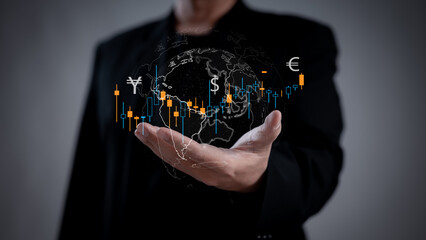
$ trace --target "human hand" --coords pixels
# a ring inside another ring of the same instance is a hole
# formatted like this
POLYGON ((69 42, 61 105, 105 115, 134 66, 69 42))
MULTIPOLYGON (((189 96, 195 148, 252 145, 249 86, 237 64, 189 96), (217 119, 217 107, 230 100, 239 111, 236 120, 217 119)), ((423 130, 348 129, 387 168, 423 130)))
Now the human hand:
POLYGON ((243 135, 230 149, 220 148, 207 144, 200 144, 187 137, 182 140, 182 134, 168 128, 154 126, 144 122, 144 134, 142 134, 142 123, 140 123, 135 131, 136 137, 147 146, 159 157, 167 163, 183 172, 208 185, 224 190, 240 192, 250 192, 254 191, 258 188, 267 166, 272 144, 281 131, 281 113, 276 110, 269 114, 263 124, 251 130, 243 135))

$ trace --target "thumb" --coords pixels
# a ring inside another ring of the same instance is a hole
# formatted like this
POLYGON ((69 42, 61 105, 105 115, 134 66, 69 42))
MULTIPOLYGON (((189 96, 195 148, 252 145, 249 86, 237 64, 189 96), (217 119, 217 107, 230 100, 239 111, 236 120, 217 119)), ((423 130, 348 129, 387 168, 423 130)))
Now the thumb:
POLYGON ((264 150, 269 148, 273 141, 277 138, 281 131, 281 113, 277 110, 275 110, 266 117, 265 122, 261 125, 253 129, 245 134, 234 144, 232 148, 246 148, 248 147, 254 151, 253 148, 257 149, 256 151, 264 150))
POLYGON ((269 114, 266 118, 264 123, 259 127, 258 137, 262 139, 262 140, 266 142, 271 143, 277 138, 281 131, 281 121, 282 115, 281 117, 281 112, 277 110, 275 110, 269 114))

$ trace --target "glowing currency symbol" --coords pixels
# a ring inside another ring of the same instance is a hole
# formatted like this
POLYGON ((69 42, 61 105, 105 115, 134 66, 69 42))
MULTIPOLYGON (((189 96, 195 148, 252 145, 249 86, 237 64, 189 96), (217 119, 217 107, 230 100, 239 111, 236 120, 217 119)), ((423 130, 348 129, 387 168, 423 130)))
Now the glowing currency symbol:
POLYGON ((219 76, 215 75, 214 76, 211 80, 211 84, 213 84, 214 88, 210 90, 215 94, 217 94, 215 93, 219 90, 219 86, 216 82, 217 79, 218 81, 218 77, 219 76))
POLYGON ((292 62, 296 59, 299 59, 299 57, 294 57, 290 59, 286 64, 286 66, 288 66, 290 70, 294 71, 295 72, 299 71, 299 69, 292 68, 294 67, 298 67, 299 65, 299 63, 297 62, 292 62))
POLYGON ((127 84, 131 84, 133 87, 133 94, 136 94, 137 85, 139 85, 143 83, 140 81, 142 81, 141 77, 138 77, 138 79, 133 79, 130 77, 128 77, 127 82, 127 84))

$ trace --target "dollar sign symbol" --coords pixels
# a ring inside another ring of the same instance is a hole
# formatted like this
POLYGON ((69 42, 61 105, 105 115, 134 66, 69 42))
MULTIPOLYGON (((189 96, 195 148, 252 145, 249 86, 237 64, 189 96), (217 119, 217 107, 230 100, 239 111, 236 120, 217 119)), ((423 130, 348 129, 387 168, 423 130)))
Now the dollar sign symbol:
POLYGON ((214 88, 210 90, 214 93, 215 95, 218 90, 219 90, 219 86, 216 82, 217 79, 218 81, 218 76, 214 75, 214 76, 211 80, 211 84, 215 85, 214 86, 214 88))

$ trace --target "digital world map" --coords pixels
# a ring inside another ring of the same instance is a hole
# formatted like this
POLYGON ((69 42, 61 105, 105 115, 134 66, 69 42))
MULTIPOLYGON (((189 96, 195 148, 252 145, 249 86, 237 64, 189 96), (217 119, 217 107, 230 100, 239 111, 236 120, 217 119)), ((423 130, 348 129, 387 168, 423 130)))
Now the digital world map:
MULTIPOLYGON (((205 144, 210 144, 220 147, 230 147, 245 133, 262 124, 265 118, 271 109, 277 109, 283 100, 289 99, 290 95, 301 90, 304 85, 304 75, 300 72, 292 85, 268 84, 269 74, 274 70, 271 63, 265 60, 264 53, 252 47, 242 47, 243 37, 228 35, 227 39, 234 47, 227 50, 210 47, 197 47, 191 48, 188 37, 182 36, 176 36, 167 39, 167 42, 159 43, 155 51, 158 57, 151 62, 141 65, 136 76, 130 76, 125 80, 127 88, 131 87, 133 95, 138 95, 143 103, 142 109, 134 109, 130 106, 125 106, 125 100, 121 100, 122 109, 121 114, 118 108, 119 104, 118 97, 124 98, 116 86, 114 93, 116 100, 116 122, 118 123, 118 114, 121 121, 122 128, 126 130, 127 122, 129 131, 140 123, 148 123, 161 127, 165 127, 183 134, 181 139, 172 138, 173 142, 180 141, 184 142, 184 136, 192 139, 181 150, 174 144, 177 155, 184 162, 186 148, 194 141, 205 144), (254 59, 262 64, 253 64, 254 59), (256 65, 255 69, 251 65, 256 65)), ((294 60, 299 57, 294 57, 286 63, 292 72, 299 72, 298 63, 294 60)))

